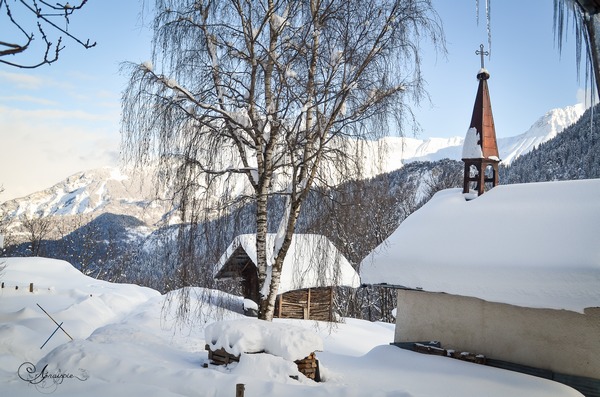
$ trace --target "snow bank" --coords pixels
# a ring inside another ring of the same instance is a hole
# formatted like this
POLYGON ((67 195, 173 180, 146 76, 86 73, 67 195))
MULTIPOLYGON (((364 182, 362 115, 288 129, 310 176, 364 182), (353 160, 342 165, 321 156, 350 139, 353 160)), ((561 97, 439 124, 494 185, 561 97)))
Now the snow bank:
POLYGON ((295 376, 301 381, 308 383, 308 379, 304 375, 300 373, 296 364, 281 357, 275 356, 268 354, 241 354, 239 363, 231 370, 232 374, 248 375, 259 376, 261 379, 283 383, 299 383, 292 380, 290 376, 295 376), (260 367, 260 371, 256 370, 260 367))
MULTIPOLYGON (((156 290, 131 284, 118 284, 92 278, 83 274, 66 261, 39 257, 24 257, 22 258, 0 258, 0 263, 7 265, 1 277, 7 287, 3 294, 11 294, 10 289, 16 286, 28 287, 30 282, 34 284, 34 294, 29 296, 43 300, 43 296, 49 294, 55 294, 57 290, 68 290, 73 297, 93 298, 102 297, 107 301, 114 301, 122 298, 130 301, 133 305, 143 302, 152 297, 160 295, 156 290)), ((113 309, 119 311, 118 304, 113 309)))
POLYGON ((244 310, 253 310, 258 311, 259 309, 258 304, 250 299, 246 299, 243 299, 243 306, 244 310))
POLYGON ((303 359, 313 352, 323 350, 323 340, 316 334, 308 330, 287 324, 274 323, 256 319, 245 319, 215 322, 205 327, 205 339, 213 351, 222 348, 232 355, 239 355, 246 353, 254 353, 265 352, 292 361, 303 359))
MULTIPOLYGON (((9 343, 15 340, 8 336, 16 330, 27 335, 38 335, 39 344, 38 349, 53 330, 52 321, 43 313, 38 304, 47 311, 60 322, 64 322, 64 327, 68 334, 75 339, 89 337, 97 328, 118 320, 133 308, 153 297, 161 296, 158 292, 151 289, 128 284, 116 284, 92 278, 84 275, 66 261, 35 257, 28 258, 0 258, 0 262, 6 266, 4 272, 0 277, 5 286, 0 293, 0 306, 2 310, 10 312, 15 324, 0 330, 0 339, 9 343), (33 293, 28 292, 30 282, 34 285, 33 293)), ((69 340, 65 334, 59 332, 48 343, 49 348, 69 340)), ((13 349, 28 351, 32 344, 19 343, 13 349)), ((29 358, 37 355, 27 353, 29 358)))
POLYGON ((473 201, 466 201, 459 189, 446 190, 438 193, 424 206, 406 219, 396 231, 361 263, 361 276, 364 283, 386 283, 430 291, 477 297, 485 300, 527 307, 563 309, 581 312, 588 307, 600 306, 600 246, 597 241, 600 234, 600 179, 590 180, 510 185, 498 186, 473 201))
MULTIPOLYGON (((217 320, 241 318, 240 314, 223 308, 221 299, 207 299, 205 289, 190 289, 190 309, 201 303, 202 320, 177 323, 178 302, 174 301, 177 294, 160 295, 155 291, 131 285, 113 284, 85 277, 65 262, 39 258, 0 259, 6 263, 6 271, 0 278, 12 287, 0 290, 0 387, 2 396, 27 397, 51 393, 63 397, 123 396, 134 397, 191 397, 204 396, 229 397, 234 395, 236 383, 244 383, 247 395, 300 397, 397 396, 444 396, 449 397, 480 396, 484 390, 486 397, 581 397, 580 393, 563 385, 543 379, 439 357, 423 355, 387 345, 393 339, 394 325, 353 319, 334 325, 312 321, 277 319, 273 325, 281 324, 285 330, 275 332, 282 340, 280 344, 299 343, 310 334, 317 333, 323 340, 325 350, 319 353, 321 374, 325 382, 315 383, 301 376, 298 381, 288 377, 297 371, 289 360, 268 354, 242 355, 238 365, 201 367, 207 360, 204 326, 217 320), (18 378, 18 367, 27 362, 32 363, 38 376, 45 365, 49 374, 71 374, 81 379, 65 378, 56 383, 49 378, 47 384, 36 385, 18 378), (76 339, 71 341, 59 330, 42 350, 41 345, 57 327, 37 306, 39 302, 76 339), (31 281, 37 283, 33 294, 26 287, 31 281), (280 336, 294 331, 295 338, 280 336), (14 285, 25 286, 15 291, 14 285)), ((278 345, 262 334, 270 348, 278 345)), ((298 346, 289 349, 305 354, 298 346)), ((307 350, 318 348, 316 340, 307 350)))

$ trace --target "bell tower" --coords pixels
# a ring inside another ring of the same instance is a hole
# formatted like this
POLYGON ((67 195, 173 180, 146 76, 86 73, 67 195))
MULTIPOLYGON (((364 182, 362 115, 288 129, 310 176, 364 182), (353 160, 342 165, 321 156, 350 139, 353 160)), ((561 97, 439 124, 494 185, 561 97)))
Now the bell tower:
POLYGON ((481 68, 477 75, 479 83, 471 120, 464 143, 462 157, 464 164, 464 170, 463 193, 468 193, 473 188, 479 196, 486 191, 498 185, 498 166, 500 162, 487 80, 491 76, 484 66, 484 56, 490 53, 484 50, 483 43, 475 53, 481 56, 481 68))

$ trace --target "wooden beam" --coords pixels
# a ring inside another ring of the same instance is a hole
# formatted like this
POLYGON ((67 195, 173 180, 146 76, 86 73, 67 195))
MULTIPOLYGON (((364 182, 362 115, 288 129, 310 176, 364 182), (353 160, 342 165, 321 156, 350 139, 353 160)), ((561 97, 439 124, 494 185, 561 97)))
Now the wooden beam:
POLYGON ((279 297, 279 310, 278 317, 281 318, 282 318, 283 313, 282 312, 282 307, 284 294, 280 294, 279 297))
POLYGON ((329 293, 330 291, 329 304, 329 321, 333 321, 333 288, 332 286, 328 287, 330 288, 329 293))
POLYGON ((311 288, 309 288, 307 294, 307 314, 306 319, 310 319, 310 315, 311 299, 311 288))

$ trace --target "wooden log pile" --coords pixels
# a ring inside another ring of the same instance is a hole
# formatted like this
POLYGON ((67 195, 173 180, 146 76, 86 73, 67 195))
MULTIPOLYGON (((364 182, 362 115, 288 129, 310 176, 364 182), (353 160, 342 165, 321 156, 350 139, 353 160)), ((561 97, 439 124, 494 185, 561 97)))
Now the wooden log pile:
POLYGON ((319 365, 318 361, 314 352, 308 356, 301 360, 294 361, 298 367, 299 372, 300 372, 308 378, 320 383, 320 374, 319 365))
POLYGON ((216 365, 225 365, 229 364, 233 362, 239 362, 239 356, 234 355, 229 353, 222 348, 212 351, 209 345, 206 343, 205 348, 208 352, 208 357, 211 362, 216 365))
POLYGON ((458 352, 451 350, 448 351, 448 356, 457 359, 474 363, 486 365, 486 358, 484 355, 467 352, 458 352))
POLYGON ((454 350, 449 349, 447 350, 443 348, 438 344, 434 345, 418 343, 413 343, 413 351, 426 354, 450 357, 456 359, 463 361, 466 361, 478 364, 486 365, 486 359, 485 355, 472 353, 468 352, 458 352, 454 350))
POLYGON ((427 345, 419 343, 415 343, 413 349, 415 351, 421 353, 433 355, 443 356, 447 356, 447 350, 437 346, 427 345))
MULTIPOLYGON (((295 363, 297 365, 299 372, 306 376, 306 377, 320 383, 320 374, 318 361, 314 352, 308 356, 301 360, 296 360, 295 363)), ((226 365, 239 362, 240 357, 229 353, 222 348, 212 351, 209 345, 206 343, 205 348, 208 352, 208 357, 212 364, 217 365, 226 365)))

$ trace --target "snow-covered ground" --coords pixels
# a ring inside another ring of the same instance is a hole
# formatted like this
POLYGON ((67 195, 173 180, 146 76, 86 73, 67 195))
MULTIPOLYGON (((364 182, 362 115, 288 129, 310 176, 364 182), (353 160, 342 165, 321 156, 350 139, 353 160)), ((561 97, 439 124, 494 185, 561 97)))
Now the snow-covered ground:
MULTIPOLYGON (((393 325, 350 319, 337 325, 297 320, 276 320, 278 332, 284 333, 287 325, 303 328, 322 337, 323 351, 317 353, 324 382, 315 383, 307 379, 290 379, 291 362, 268 354, 242 355, 241 362, 227 367, 203 366, 208 361, 205 346, 205 328, 216 321, 243 319, 236 311, 219 308, 219 300, 201 306, 202 317, 196 322, 175 326, 173 295, 162 295, 150 289, 132 285, 113 284, 84 276, 66 262, 40 258, 2 258, 6 268, 0 278, 6 285, 0 292, 0 395, 15 397, 52 393, 57 396, 99 396, 156 397, 183 396, 235 396, 235 384, 245 384, 245 396, 521 396, 582 396, 577 392, 561 384, 529 376, 441 357, 422 355, 388 345, 393 339, 393 325), (57 327, 36 304, 44 308, 73 337, 72 341, 59 329, 44 347, 40 348, 57 327), (30 282, 34 282, 34 293, 27 290, 30 282)), ((193 289, 191 303, 206 302, 201 289, 193 289)), ((242 299, 230 298, 230 302, 241 305, 242 299)), ((278 344, 288 336, 279 334, 278 344)), ((223 327, 212 326, 212 332, 223 327)))

